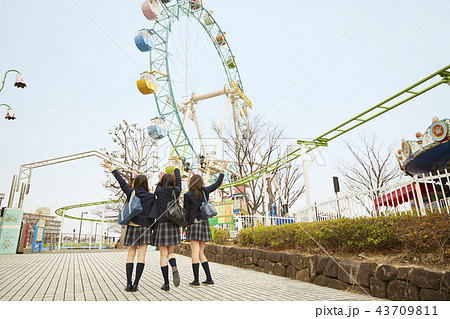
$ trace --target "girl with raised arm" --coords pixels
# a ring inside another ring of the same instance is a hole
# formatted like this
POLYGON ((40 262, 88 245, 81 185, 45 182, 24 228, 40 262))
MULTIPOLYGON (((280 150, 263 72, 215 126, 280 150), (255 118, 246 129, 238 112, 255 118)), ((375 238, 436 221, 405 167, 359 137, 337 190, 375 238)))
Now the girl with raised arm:
POLYGON ((110 164, 105 161, 101 166, 109 170, 114 176, 119 183, 122 190, 126 195, 128 201, 134 189, 136 195, 140 200, 142 208, 142 212, 136 216, 128 223, 123 245, 129 246, 126 264, 126 270, 127 284, 124 290, 134 292, 138 290, 138 285, 145 266, 145 257, 148 245, 151 241, 151 232, 150 227, 153 221, 149 216, 155 200, 154 194, 149 191, 148 180, 145 175, 137 175, 132 183, 133 187, 130 187, 117 170, 110 164), (136 268, 136 274, 134 284, 132 281, 132 276, 136 251, 138 252, 136 268))
POLYGON ((192 257, 192 268, 194 277, 194 281, 189 284, 194 287, 200 287, 199 276, 199 268, 200 262, 206 275, 206 280, 201 283, 205 285, 212 285, 215 283, 212 279, 209 264, 204 254, 205 242, 212 241, 211 231, 208 219, 200 220, 200 208, 203 202, 209 200, 209 194, 216 190, 222 183, 224 176, 223 172, 227 169, 227 164, 225 162, 219 175, 218 180, 212 185, 205 187, 201 175, 194 175, 190 178, 189 185, 189 192, 184 194, 184 208, 186 211, 187 227, 186 236, 186 240, 190 242, 192 257))
POLYGON ((155 190, 156 200, 149 217, 156 219, 156 227, 152 236, 152 246, 159 246, 160 256, 160 265, 164 280, 164 283, 160 289, 167 291, 169 290, 169 269, 168 265, 169 263, 172 269, 173 283, 176 287, 180 285, 180 278, 173 249, 174 245, 180 244, 181 240, 179 227, 166 219, 164 214, 167 208, 168 203, 172 200, 173 196, 178 200, 181 192, 181 181, 180 170, 178 169, 179 159, 175 157, 175 165, 174 176, 171 174, 159 174, 160 181, 155 190))

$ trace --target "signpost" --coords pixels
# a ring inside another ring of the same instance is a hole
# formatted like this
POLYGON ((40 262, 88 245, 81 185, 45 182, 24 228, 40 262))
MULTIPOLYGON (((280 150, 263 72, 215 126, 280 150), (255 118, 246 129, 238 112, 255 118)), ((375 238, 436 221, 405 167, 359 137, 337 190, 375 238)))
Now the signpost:
POLYGON ((33 241, 31 249, 31 252, 34 253, 35 251, 36 246, 38 246, 38 252, 42 252, 43 243, 45 227, 45 221, 44 219, 40 219, 36 225, 35 228, 34 232, 33 241))
POLYGON ((3 217, 0 223, 0 254, 16 254, 19 239, 21 223, 22 223, 23 211, 22 209, 10 208, 5 208, 3 213, 3 217))

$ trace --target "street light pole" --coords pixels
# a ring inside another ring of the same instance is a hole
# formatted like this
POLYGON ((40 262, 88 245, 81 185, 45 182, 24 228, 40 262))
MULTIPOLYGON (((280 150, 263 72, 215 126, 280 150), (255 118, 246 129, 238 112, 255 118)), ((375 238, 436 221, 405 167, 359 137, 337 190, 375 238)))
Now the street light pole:
MULTIPOLYGON (((0 89, 0 93, 2 91, 5 85, 5 81, 8 73, 13 72, 17 73, 16 79, 14 85, 15 87, 22 88, 26 87, 25 81, 23 76, 19 71, 15 70, 8 70, 5 74, 2 81, 0 89)), ((5 104, 0 104, 0 106, 6 106, 8 109, 6 114, 5 119, 11 120, 15 120, 16 118, 13 110, 9 105, 5 104)))
POLYGON ((2 81, 2 85, 0 89, 0 93, 3 90, 5 83, 6 78, 8 73, 13 72, 17 73, 16 80, 14 86, 19 87, 17 88, 22 88, 26 87, 23 76, 19 71, 11 69, 11 70, 6 71, 6 73, 5 73, 2 81))
POLYGON ((88 212, 82 212, 81 215, 80 226, 79 235, 78 242, 80 242, 80 240, 82 225, 83 215, 88 212))
POLYGON ((97 230, 97 226, 100 224, 96 223, 95 230, 94 241, 94 245, 96 242, 96 238, 97 230))

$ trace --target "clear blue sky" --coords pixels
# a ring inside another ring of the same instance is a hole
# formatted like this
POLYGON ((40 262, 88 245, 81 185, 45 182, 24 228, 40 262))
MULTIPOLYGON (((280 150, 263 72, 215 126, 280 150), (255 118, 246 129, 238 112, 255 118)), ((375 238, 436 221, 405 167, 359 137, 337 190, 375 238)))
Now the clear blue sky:
MULTIPOLYGON (((9 75, 5 88, 0 94, 0 103, 7 103, 15 109, 17 121, 2 120, 6 110, 2 107, 0 123, 0 191, 8 195, 13 174, 18 174, 20 164, 86 151, 113 147, 107 131, 124 119, 146 127, 149 119, 157 114, 153 97, 141 95, 136 88, 135 82, 141 70, 73 1, 50 0, 46 1, 0 0, 0 75, 9 69, 18 69, 24 74, 28 87, 23 90, 12 87, 14 77, 9 75)), ((450 63, 448 38, 450 2, 446 0, 428 2, 417 0, 379 0, 302 79, 265 113, 266 119, 285 128, 287 136, 296 139, 313 138, 450 63)), ((255 114, 265 111, 306 69, 374 0, 321 1, 212 1, 204 0, 204 7, 215 11, 216 20, 225 32, 236 59, 247 95, 252 100, 255 114)), ((25 196, 24 209, 31 212, 42 205, 53 209, 72 204, 108 199, 108 194, 102 187, 105 176, 98 159, 87 159, 34 170, 29 195, 25 196)), ((376 134, 384 144, 400 146, 401 138, 412 139, 417 131, 423 131, 430 125, 432 116, 449 117, 450 86, 442 86, 344 136, 349 142, 356 142, 361 134, 376 134)), ((78 1, 117 41, 141 66, 148 67, 148 56, 137 50, 133 40, 136 31, 144 27, 151 28, 153 23, 145 19, 140 8, 141 0, 78 1)), ((310 172, 313 201, 332 193, 332 176, 336 175, 335 162, 349 157, 340 138, 322 152, 326 166, 311 165, 310 172)), ((66 222, 64 231, 69 232, 79 224, 66 222)))

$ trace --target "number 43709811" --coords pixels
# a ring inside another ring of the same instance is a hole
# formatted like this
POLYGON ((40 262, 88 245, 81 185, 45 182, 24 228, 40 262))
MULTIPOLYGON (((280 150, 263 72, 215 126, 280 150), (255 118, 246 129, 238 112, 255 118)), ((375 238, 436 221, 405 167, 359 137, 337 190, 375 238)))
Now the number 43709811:
POLYGON ((381 315, 433 315, 437 315, 437 311, 436 306, 431 307, 425 306, 378 306, 375 312, 381 315))

